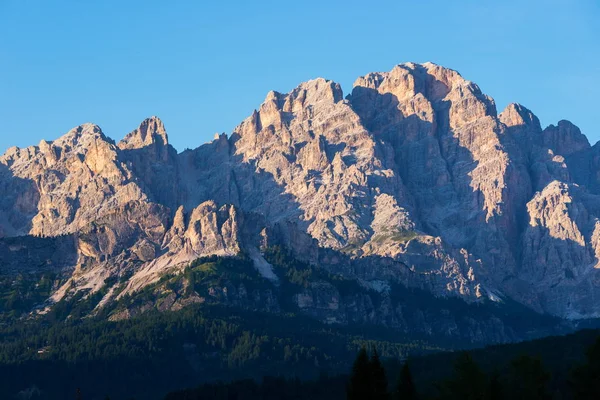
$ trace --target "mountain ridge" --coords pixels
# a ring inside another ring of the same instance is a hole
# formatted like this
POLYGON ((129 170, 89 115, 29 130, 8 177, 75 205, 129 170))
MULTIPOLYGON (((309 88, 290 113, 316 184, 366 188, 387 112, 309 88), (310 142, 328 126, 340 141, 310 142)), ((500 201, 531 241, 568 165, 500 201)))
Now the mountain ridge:
MULTIPOLYGON (((23 149, 11 148, 0 159, 0 186, 8 196, 0 202, 0 237, 73 235, 76 244, 71 265, 61 266, 73 275, 52 297, 55 302, 80 290, 99 291, 109 277, 131 275, 122 295, 136 291, 199 257, 214 254, 231 257, 243 250, 252 255, 255 265, 268 275, 269 267, 261 253, 273 243, 288 248, 300 259, 376 286, 383 282, 398 282, 430 291, 435 296, 456 296, 473 303, 485 299, 510 298, 536 311, 571 319, 600 317, 600 307, 592 303, 600 288, 597 269, 600 252, 600 157, 577 127, 566 120, 542 129, 538 118, 524 106, 512 102, 498 115, 494 100, 455 71, 430 63, 397 65, 389 72, 371 73, 357 79, 351 92, 344 97, 340 84, 321 78, 304 82, 286 94, 270 91, 261 105, 228 135, 217 135, 213 141, 179 153, 169 144, 165 127, 158 117, 150 117, 117 143, 104 135, 98 125, 82 124, 58 139, 23 149), (356 267, 354 261, 377 256, 400 264, 365 262, 368 267, 356 267)), ((110 290, 104 302, 117 294, 110 290)))

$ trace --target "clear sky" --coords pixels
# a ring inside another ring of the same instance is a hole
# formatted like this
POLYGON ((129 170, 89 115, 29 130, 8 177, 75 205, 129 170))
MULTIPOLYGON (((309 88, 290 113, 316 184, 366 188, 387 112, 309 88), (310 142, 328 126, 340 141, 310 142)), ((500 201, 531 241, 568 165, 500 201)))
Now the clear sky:
POLYGON ((430 61, 458 70, 463 76, 479 84, 483 91, 495 98, 500 112, 509 102, 519 102, 536 112, 544 126, 566 118, 577 124, 593 143, 600 140, 598 101, 600 87, 600 0, 402 0, 206 1, 100 0, 96 1, 0 0, 0 153, 13 144, 22 147, 57 138, 71 128, 85 122, 96 122, 112 139, 120 139, 146 117, 157 114, 164 122, 172 143, 179 151, 211 140, 215 132, 229 132, 260 104, 269 90, 287 92, 303 81, 320 76, 339 82, 347 94, 355 78, 369 72, 390 70, 396 63, 430 61))

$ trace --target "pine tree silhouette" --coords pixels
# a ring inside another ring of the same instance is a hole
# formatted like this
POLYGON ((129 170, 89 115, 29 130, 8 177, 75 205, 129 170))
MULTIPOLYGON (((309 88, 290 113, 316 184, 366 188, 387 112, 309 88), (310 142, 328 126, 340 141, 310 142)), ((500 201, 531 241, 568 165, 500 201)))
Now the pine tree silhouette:
POLYGON ((600 399, 600 337, 598 337, 596 341, 586 352, 586 363, 578 367, 574 368, 570 382, 575 400, 600 399))
POLYGON ((510 389, 509 398, 517 400, 521 399, 526 400, 544 400, 552 398, 547 389, 547 385, 550 379, 550 374, 544 368, 540 359, 527 356, 520 356, 511 362, 510 370, 509 391, 510 389))
POLYGON ((409 366, 408 362, 405 362, 401 370, 396 387, 395 398, 397 400, 416 400, 418 397, 416 389, 409 366))
POLYGON ((465 352, 460 354, 455 363, 453 377, 439 387, 443 398, 451 400, 483 400, 487 398, 487 393, 488 385, 487 378, 485 374, 474 361, 469 353, 465 352))
POLYGON ((366 400, 370 398, 371 388, 371 372, 369 359, 366 348, 363 347, 359 352, 353 366, 349 384, 347 390, 347 400, 366 400))
POLYGON ((489 385, 489 393, 488 398, 491 400, 501 400, 505 399, 505 390, 503 385, 500 379, 500 375, 498 371, 494 371, 490 376, 489 385))
POLYGON ((371 374, 372 379, 371 386, 371 395, 370 399, 375 400, 386 400, 389 398, 388 387, 388 383, 385 371, 382 365, 378 354, 375 347, 372 352, 371 358, 369 362, 369 366, 371 374))

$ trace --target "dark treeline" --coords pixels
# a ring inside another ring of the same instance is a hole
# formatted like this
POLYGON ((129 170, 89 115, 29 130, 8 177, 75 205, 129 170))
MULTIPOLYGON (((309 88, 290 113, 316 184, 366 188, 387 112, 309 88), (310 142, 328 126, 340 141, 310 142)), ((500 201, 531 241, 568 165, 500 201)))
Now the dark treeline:
MULTIPOLYGON (((560 369, 555 377, 539 357, 524 354, 515 357, 507 365, 497 365, 491 371, 487 371, 478 364, 469 352, 454 354, 449 375, 437 381, 420 381, 420 385, 416 385, 410 362, 402 362, 399 371, 393 367, 385 368, 376 350, 372 349, 370 356, 365 348, 360 350, 351 369, 349 376, 323 377, 316 381, 302 382, 296 379, 265 377, 260 384, 249 379, 226 384, 222 383, 206 384, 194 389, 174 392, 166 396, 165 400, 336 400, 415 400, 420 399, 453 400, 600 400, 600 336, 586 352, 585 358, 580 363, 563 368, 569 372, 563 375, 560 369), (390 370, 396 370, 396 374, 390 374, 390 370)), ((440 357, 425 357, 420 362, 427 361, 430 369, 439 369, 440 357)), ((476 352, 479 356, 486 354, 486 350, 476 352)))
POLYGON ((0 399, 72 399, 79 387, 80 398, 87 400, 161 399, 170 391, 209 382, 242 380, 231 384, 212 384, 170 395, 169 400, 186 399, 344 399, 348 391, 361 392, 361 377, 376 375, 377 392, 392 395, 401 376, 402 387, 412 387, 423 398, 450 398, 458 389, 477 390, 480 395, 510 393, 514 377, 528 373, 552 398, 569 399, 575 395, 574 389, 586 388, 580 383, 574 387, 570 382, 593 382, 600 368, 595 367, 600 349, 593 346, 587 368, 573 368, 586 363, 585 351, 596 339, 599 331, 589 330, 568 335, 471 351, 469 358, 458 352, 447 352, 418 356, 428 352, 423 343, 393 342, 386 334, 373 341, 373 335, 361 335, 346 328, 323 325, 309 318, 284 317, 219 307, 193 306, 177 312, 154 312, 120 322, 89 320, 82 323, 28 324, 0 328, 0 399), (379 354, 362 353, 354 369, 350 366, 361 347, 378 350, 379 354), (347 386, 353 380, 337 375, 357 370, 357 385, 347 386), (287 378, 268 378, 259 383, 249 382, 274 374, 287 378), (400 361, 412 354, 408 368, 400 361), (476 384, 474 389, 462 383, 461 379, 476 384))
POLYGON ((314 381, 302 381, 298 379, 287 379, 283 377, 265 377, 259 382, 249 379, 236 381, 229 383, 218 383, 206 384, 194 389, 174 392, 166 396, 165 400, 191 400, 204 399, 211 400, 215 399, 224 400, 302 400, 306 399, 317 400, 341 400, 346 399, 346 392, 347 376, 341 376, 331 377, 323 376, 319 379, 314 381))
POLYGON ((41 399, 70 399, 78 387, 85 400, 103 400, 107 396, 114 400, 125 399, 160 399, 171 390, 196 385, 202 382, 248 378, 257 379, 275 372, 305 380, 314 379, 322 373, 339 374, 343 372, 361 346, 377 346, 387 358, 395 358, 414 353, 423 354, 442 350, 420 341, 393 341, 396 332, 379 330, 372 333, 366 329, 329 326, 303 316, 282 316, 216 306, 195 305, 176 312, 149 312, 135 318, 115 322, 93 318, 81 321, 51 322, 29 321, 0 327, 0 399, 20 398, 41 399))

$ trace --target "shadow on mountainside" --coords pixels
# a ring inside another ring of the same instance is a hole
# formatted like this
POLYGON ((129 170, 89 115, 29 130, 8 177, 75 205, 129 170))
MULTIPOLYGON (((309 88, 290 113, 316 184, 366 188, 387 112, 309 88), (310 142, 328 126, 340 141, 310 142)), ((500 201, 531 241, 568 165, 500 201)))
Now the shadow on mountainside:
POLYGON ((0 275, 35 273, 46 271, 57 271, 63 268, 74 266, 77 259, 75 241, 73 235, 64 235, 53 237, 34 237, 29 234, 32 226, 32 221, 38 210, 38 204, 40 196, 38 187, 34 181, 17 177, 12 172, 7 165, 0 163, 0 275))
MULTIPOLYGON (((541 244, 532 239, 525 243, 527 229, 536 229, 548 252, 568 248, 576 252, 593 252, 573 240, 551 237, 547 228, 540 226, 530 227, 526 206, 533 193, 530 188, 512 204, 502 204, 506 215, 498 214, 488 219, 484 210, 485 194, 479 189, 473 187, 472 174, 479 164, 469 149, 460 143, 458 136, 469 132, 453 132, 450 127, 450 102, 443 99, 450 90, 429 74, 428 77, 435 81, 428 85, 415 85, 416 92, 429 100, 433 107, 435 117, 432 121, 422 118, 415 113, 405 114, 398 98, 392 93, 383 93, 371 88, 356 86, 348 99, 366 128, 382 144, 391 143, 394 150, 395 169, 413 197, 419 220, 425 233, 440 237, 456 248, 465 248, 483 261, 483 270, 478 272, 480 278, 489 279, 512 296, 538 311, 547 311, 548 295, 537 296, 534 283, 522 281, 518 276, 532 273, 522 271, 523 251, 528 251, 531 267, 539 269, 533 273, 543 277, 550 265, 536 264, 533 259, 545 250, 534 247, 541 244), (499 275, 489 268, 508 268, 504 276, 507 281, 497 281, 499 275), (436 88, 436 94, 428 93, 428 88, 436 88)), ((522 151, 510 133, 495 132, 503 149, 510 159, 506 174, 516 180, 503 189, 502 199, 514 196, 512 185, 531 182, 531 172, 526 161, 518 152, 522 151)), ((577 279, 565 266, 563 279, 577 279)), ((423 67, 417 69, 422 74, 428 74, 423 67)))
POLYGON ((284 218, 291 220, 301 229, 305 232, 312 221, 301 219, 302 213, 300 205, 293 194, 286 192, 285 187, 277 182, 273 174, 257 167, 255 160, 244 161, 243 155, 234 153, 235 144, 240 137, 235 133, 229 138, 218 139, 197 148, 180 154, 180 168, 184 171, 189 171, 188 176, 193 180, 186 182, 185 172, 181 172, 184 189, 182 203, 188 210, 205 201, 213 200, 220 204, 231 204, 247 212, 253 212, 263 215, 268 221, 277 223, 284 218))
POLYGON ((10 237, 0 238, 0 275, 4 275, 34 273, 38 273, 48 271, 59 271, 65 268, 71 268, 77 263, 77 250, 74 235, 66 235, 51 237, 37 237, 26 235, 27 236, 10 237))
POLYGON ((0 163, 0 237, 24 235, 28 233, 32 226, 32 220, 38 212, 38 204, 40 197, 39 189, 33 181, 16 177, 6 164, 0 163))
MULTIPOLYGON (((595 216, 600 215, 600 197, 597 192, 596 173, 600 166, 597 155, 598 146, 581 150, 563 157, 543 145, 543 135, 546 130, 542 130, 538 119, 528 109, 516 104, 515 109, 523 120, 521 124, 505 127, 505 134, 499 136, 504 150, 509 154, 512 167, 526 177, 521 188, 526 194, 517 205, 515 212, 518 228, 514 242, 517 267, 515 274, 508 276, 501 284, 506 293, 539 311, 572 316, 580 315, 598 316, 600 311, 593 301, 600 293, 600 271, 593 267, 599 262, 593 247, 595 223, 595 216), (569 235, 576 237, 579 233, 583 236, 585 243, 563 237, 569 235), (543 191, 550 188, 550 192, 536 202, 532 201, 543 191), (533 208, 535 219, 530 221, 528 205, 533 208), (567 193, 569 199, 563 203, 557 199, 567 193), (549 222, 554 225, 552 233, 545 225, 549 222), (562 217, 563 212, 567 220, 562 217)), ((516 190, 514 182, 504 190, 516 190)))
POLYGON ((135 182, 148 197, 152 201, 168 207, 173 215, 179 206, 180 192, 178 185, 180 172, 178 167, 177 158, 177 151, 169 144, 162 143, 162 137, 157 137, 158 142, 141 148, 129 149, 119 149, 121 161, 125 162, 135 175, 135 182))
MULTIPOLYGON (((460 146, 457 139, 448 130, 448 121, 449 103, 441 101, 434 105, 436 118, 433 122, 422 118, 415 114, 405 115, 399 108, 401 103, 393 93, 381 93, 371 88, 356 86, 349 97, 352 107, 359 116, 363 124, 383 148, 389 143, 394 151, 395 172, 399 175, 412 196, 417 214, 417 219, 425 232, 434 236, 444 236, 445 240, 456 246, 467 247, 475 231, 469 229, 469 223, 459 227, 461 231, 449 236, 445 233, 461 222, 480 217, 471 215, 457 206, 471 182, 470 172, 478 166, 468 149, 460 146), (458 181, 464 185, 459 186, 458 181), (460 165, 455 164, 460 160, 460 165)), ((477 200, 480 201, 482 194, 477 190, 477 200)))

